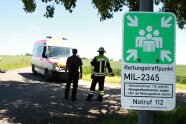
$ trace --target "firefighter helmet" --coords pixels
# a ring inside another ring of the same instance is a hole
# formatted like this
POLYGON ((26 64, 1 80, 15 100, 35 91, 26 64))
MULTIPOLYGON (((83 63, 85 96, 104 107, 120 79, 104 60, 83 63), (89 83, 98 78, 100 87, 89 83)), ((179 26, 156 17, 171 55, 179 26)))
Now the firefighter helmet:
POLYGON ((100 47, 97 52, 106 52, 103 47, 100 47))

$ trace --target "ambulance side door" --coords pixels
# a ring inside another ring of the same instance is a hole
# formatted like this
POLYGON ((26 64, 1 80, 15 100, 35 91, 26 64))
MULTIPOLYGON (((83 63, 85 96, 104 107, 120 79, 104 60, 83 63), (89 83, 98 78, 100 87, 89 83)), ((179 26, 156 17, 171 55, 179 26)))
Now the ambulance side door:
POLYGON ((47 48, 45 44, 42 49, 40 62, 41 67, 40 65, 41 71, 41 72, 44 76, 45 72, 45 68, 47 67, 48 61, 47 52, 47 48))
POLYGON ((42 57, 43 45, 38 45, 37 48, 37 54, 36 52, 37 59, 35 63, 35 68, 38 70, 36 71, 40 73, 43 74, 42 67, 42 60, 43 62, 42 57))

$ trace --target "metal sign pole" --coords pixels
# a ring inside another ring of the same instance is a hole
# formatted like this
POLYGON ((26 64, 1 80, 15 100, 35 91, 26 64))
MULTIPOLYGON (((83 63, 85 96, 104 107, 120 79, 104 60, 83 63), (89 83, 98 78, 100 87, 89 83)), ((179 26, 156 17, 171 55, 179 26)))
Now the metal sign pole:
MULTIPOLYGON (((141 110, 139 111, 138 112, 138 124, 153 124, 153 111, 141 110)), ((140 7, 139 11, 148 11, 153 12, 153 0, 140 0, 140 7)))
POLYGON ((153 0, 140 0, 140 6, 139 11, 146 11, 153 12, 153 0))

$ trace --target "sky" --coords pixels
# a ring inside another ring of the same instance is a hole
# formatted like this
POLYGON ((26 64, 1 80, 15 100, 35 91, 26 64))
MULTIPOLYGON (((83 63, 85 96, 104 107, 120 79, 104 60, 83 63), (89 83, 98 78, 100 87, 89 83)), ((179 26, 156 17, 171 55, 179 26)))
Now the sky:
MULTIPOLYGON (((35 41, 44 39, 48 36, 61 37, 66 37, 71 44, 78 49, 78 54, 82 57, 92 58, 98 54, 97 51, 99 47, 104 47, 106 51, 105 55, 110 59, 118 60, 121 59, 122 52, 122 26, 123 24, 122 19, 125 12, 128 12, 128 8, 124 7, 123 11, 121 12, 114 13, 114 18, 105 20, 100 22, 100 17, 98 14, 97 8, 96 10, 91 3, 91 0, 78 0, 76 7, 71 14, 65 10, 63 6, 56 6, 55 13, 53 18, 45 18, 44 16, 46 4, 41 3, 40 0, 35 2, 37 3, 36 10, 34 13, 26 13, 23 9, 23 3, 19 0, 1 0, 0 5, 4 5, 0 9, 2 13, 0 19, 0 55, 18 55, 32 52, 33 45, 35 41)), ((184 35, 186 35, 186 30, 183 30, 176 28, 176 64, 186 64, 186 49, 185 51, 186 44, 184 35)), ((157 11, 157 7, 155 7, 153 11, 157 11)))

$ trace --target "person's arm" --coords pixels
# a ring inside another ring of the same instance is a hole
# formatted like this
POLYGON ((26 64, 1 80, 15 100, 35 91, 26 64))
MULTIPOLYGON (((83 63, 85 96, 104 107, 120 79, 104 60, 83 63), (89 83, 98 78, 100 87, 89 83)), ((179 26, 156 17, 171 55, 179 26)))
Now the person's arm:
POLYGON ((82 66, 83 64, 81 58, 80 60, 80 80, 82 77, 82 73, 83 71, 82 66))
POLYGON ((96 57, 94 57, 94 58, 91 62, 91 64, 93 67, 96 63, 96 57))
POLYGON ((80 80, 82 77, 82 73, 83 69, 82 71, 82 65, 80 65, 80 80))
POLYGON ((67 72, 67 68, 69 67, 66 66, 65 70, 65 74, 67 72))
POLYGON ((67 74, 67 71, 69 67, 69 57, 66 62, 65 74, 66 72, 67 74))
POLYGON ((106 66, 110 75, 113 76, 114 76, 112 69, 108 60, 106 63, 106 66))

